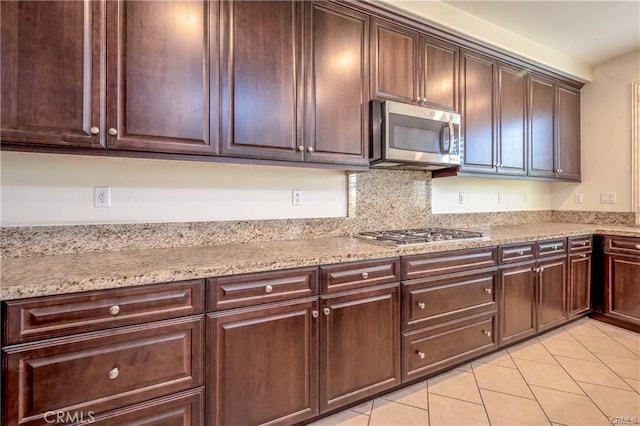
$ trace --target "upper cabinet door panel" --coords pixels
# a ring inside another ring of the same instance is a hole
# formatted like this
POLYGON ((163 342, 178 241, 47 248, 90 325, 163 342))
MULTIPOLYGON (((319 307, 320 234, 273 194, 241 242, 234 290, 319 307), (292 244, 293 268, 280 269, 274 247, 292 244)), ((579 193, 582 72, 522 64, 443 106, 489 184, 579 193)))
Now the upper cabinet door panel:
POLYGON ((526 175, 525 149, 526 145, 525 102, 526 89, 525 74, 524 70, 508 67, 501 64, 498 68, 499 102, 498 121, 498 128, 499 172, 512 175, 526 175))
POLYGON ((567 179, 579 180, 581 175, 580 152, 580 104, 579 91, 572 89, 558 86, 557 95, 557 111, 558 109, 557 127, 558 163, 557 161, 558 173, 562 178, 567 179))
POLYGON ((456 46, 433 39, 425 36, 421 36, 421 53, 422 75, 421 79, 422 89, 422 96, 421 100, 424 104, 435 108, 456 111, 458 106, 457 104, 458 92, 458 70, 459 50, 456 46))
POLYGON ((159 2, 121 1, 108 3, 108 41, 110 45, 108 52, 108 123, 109 129, 108 144, 109 148, 167 152, 214 153, 217 145, 211 136, 217 125, 217 111, 210 111, 209 83, 217 80, 217 63, 209 64, 210 48, 209 31, 216 34, 215 21, 210 22, 210 8, 216 8, 218 3, 202 1, 166 1, 159 2))
POLYGON ((418 33, 382 20, 372 20, 371 85, 371 96, 406 102, 412 102, 417 101, 417 64, 416 60, 418 40, 418 33))
POLYGON ((307 161, 347 164, 367 165, 369 160, 364 146, 368 139, 368 45, 369 23, 366 15, 339 6, 326 3, 315 3, 308 5, 306 17, 307 37, 307 116, 306 123, 308 132, 304 139, 307 150, 306 157, 307 161))
POLYGON ((553 176, 555 167, 554 142, 554 83, 550 80, 545 79, 541 77, 530 75, 529 80, 529 144, 530 148, 529 159, 529 176, 553 176))
POLYGON ((1 89, 2 95, 0 125, 0 139, 4 142, 10 141, 19 143, 88 147, 102 147, 104 140, 100 133, 102 126, 100 108, 100 78, 103 47, 102 32, 104 27, 103 16, 103 1, 4 1, 0 2, 1 28, 1 89))
POLYGON ((462 115, 464 119, 463 131, 464 137, 464 156, 463 167, 466 171, 495 172, 496 158, 494 144, 494 92, 496 94, 494 76, 495 62, 489 58, 465 51, 461 56, 461 67, 462 115))
POLYGON ((301 144, 301 117, 297 113, 302 92, 301 69, 300 63, 302 20, 302 2, 290 1, 224 1, 222 5, 222 50, 222 138, 221 151, 222 155, 300 161, 304 158, 298 148, 301 144))

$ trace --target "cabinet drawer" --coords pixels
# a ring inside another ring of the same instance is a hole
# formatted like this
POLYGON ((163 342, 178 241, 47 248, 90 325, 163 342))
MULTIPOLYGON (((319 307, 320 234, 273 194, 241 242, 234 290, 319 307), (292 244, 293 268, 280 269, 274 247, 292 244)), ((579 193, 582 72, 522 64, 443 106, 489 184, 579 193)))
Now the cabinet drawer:
POLYGON ((584 236, 568 237, 568 250, 571 252, 587 250, 590 251, 592 248, 592 238, 590 235, 584 236))
POLYGON ((539 257, 546 256, 555 255, 566 254, 567 250, 567 238, 560 238, 562 239, 557 239, 540 241, 536 243, 537 249, 537 254, 539 257))
POLYGON ((448 322, 443 324, 403 334, 403 381, 412 380, 438 370, 474 357, 497 348, 496 323, 496 313, 475 316, 448 322))
POLYGON ((114 327, 141 323, 202 313, 204 306, 204 289, 202 280, 189 281, 86 292, 77 294, 50 296, 6 302, 5 316, 4 344, 10 344, 60 336, 73 333, 98 330, 114 327))
POLYGON ((616 253, 625 253, 629 254, 640 255, 640 238, 628 237, 605 237, 605 251, 616 253))
POLYGON ((408 256, 402 256, 402 279, 407 280, 427 277, 452 273, 465 271, 473 269, 485 268, 497 265, 496 246, 450 251, 433 253, 424 255, 408 256))
POLYGON ((318 271, 316 267, 280 271, 264 272, 220 277, 207 279, 207 310, 217 310, 247 306, 311 296, 317 294, 318 271))
POLYGON ((5 373, 3 392, 4 415, 9 424, 32 425, 47 425, 45 415, 50 411, 61 411, 98 414, 124 406, 199 386, 203 384, 202 353, 203 320, 201 316, 161 321, 149 324, 132 326, 34 343, 17 345, 3 349, 5 373))
POLYGON ((489 310, 497 310, 496 292, 497 288, 497 272, 495 268, 490 270, 472 271, 461 274, 453 274, 443 277, 411 281, 403 284, 402 295, 403 311, 403 330, 413 329, 489 310))
POLYGON ((380 260, 356 262, 324 266, 321 267, 321 293, 331 293, 339 291, 372 286, 400 281, 400 262, 399 258, 393 258, 380 260))
POLYGON ((98 415, 92 415, 92 422, 85 416, 84 423, 81 418, 74 426, 91 424, 95 426, 120 426, 129 425, 162 426, 172 425, 177 426, 204 426, 204 388, 200 387, 168 396, 155 399, 121 409, 98 415))
POLYGON ((512 263, 531 260, 535 258, 534 243, 520 243, 516 244, 503 245, 499 246, 499 258, 501 264, 512 263))

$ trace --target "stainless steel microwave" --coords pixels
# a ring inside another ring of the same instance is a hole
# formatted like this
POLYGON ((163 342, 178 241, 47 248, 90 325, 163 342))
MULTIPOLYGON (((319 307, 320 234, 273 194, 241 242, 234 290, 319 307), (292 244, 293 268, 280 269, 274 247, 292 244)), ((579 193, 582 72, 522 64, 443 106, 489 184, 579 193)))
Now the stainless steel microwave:
POLYGON ((459 114, 447 111, 442 111, 398 102, 373 100, 371 106, 371 135, 369 155, 371 167, 398 169, 413 169, 434 170, 459 166, 462 152, 461 125, 461 118, 459 114))

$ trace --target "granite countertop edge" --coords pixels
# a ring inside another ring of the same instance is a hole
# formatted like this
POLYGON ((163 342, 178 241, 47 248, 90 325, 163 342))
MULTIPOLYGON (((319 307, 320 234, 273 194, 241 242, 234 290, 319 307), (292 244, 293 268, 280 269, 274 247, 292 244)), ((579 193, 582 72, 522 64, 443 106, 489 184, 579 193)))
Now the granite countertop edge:
POLYGON ((19 299, 125 287, 138 285, 208 278, 220 276, 358 261, 428 253, 592 234, 640 237, 640 227, 542 223, 533 224, 470 228, 484 232, 486 237, 482 240, 463 240, 404 247, 387 246, 350 237, 338 237, 304 240, 258 242, 233 245, 159 249, 133 250, 126 251, 9 258, 2 258, 0 285, 0 300, 6 301, 19 299))

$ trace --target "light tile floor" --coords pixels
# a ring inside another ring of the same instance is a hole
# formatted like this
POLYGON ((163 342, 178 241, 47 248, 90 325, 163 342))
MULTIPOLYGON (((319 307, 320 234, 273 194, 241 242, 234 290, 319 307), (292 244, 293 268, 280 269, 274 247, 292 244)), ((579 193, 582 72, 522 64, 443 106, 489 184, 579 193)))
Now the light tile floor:
POLYGON ((453 425, 503 425, 508 426, 531 425, 589 425, 640 424, 640 334, 594 320, 584 318, 533 339, 490 355, 399 391, 375 399, 315 422, 312 426, 349 425, 368 426, 453 425))

